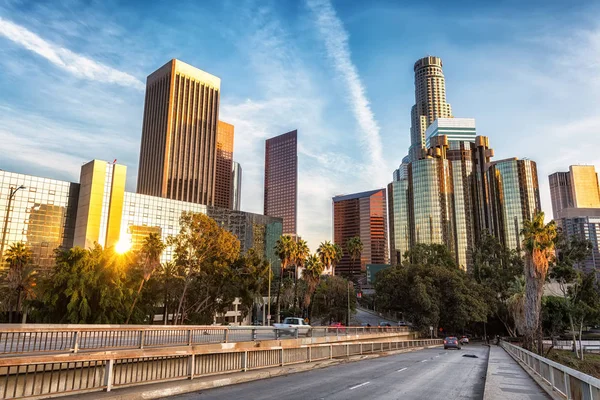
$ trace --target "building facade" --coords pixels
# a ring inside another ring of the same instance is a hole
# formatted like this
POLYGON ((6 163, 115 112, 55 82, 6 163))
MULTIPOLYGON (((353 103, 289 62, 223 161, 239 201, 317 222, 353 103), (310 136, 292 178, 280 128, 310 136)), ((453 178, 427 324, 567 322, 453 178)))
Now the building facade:
MULTIPOLYGON (((139 249, 149 233, 158 233, 164 240, 179 233, 181 215, 185 212, 203 213, 214 219, 220 226, 234 234, 240 242, 240 248, 244 252, 252 248, 266 260, 270 262, 274 272, 278 274, 280 261, 274 252, 275 243, 282 233, 282 219, 200 204, 129 192, 125 191, 126 166, 95 160, 83 165, 81 173, 81 184, 0 171, 0 213, 6 216, 7 195, 13 187, 26 186, 15 194, 9 214, 5 248, 16 242, 28 243, 33 252, 34 264, 42 268, 49 268, 54 264, 54 249, 66 249, 76 246, 88 248, 97 243, 107 247, 121 245, 125 248, 139 249)), ((161 262, 172 261, 172 249, 168 246, 163 253, 161 262)))
POLYGON ((214 206, 217 147, 216 142, 220 95, 220 79, 174 58, 147 77, 137 189, 137 193, 214 206))
POLYGON ((387 219, 386 204, 386 189, 378 189, 372 191, 333 197, 333 235, 334 243, 340 246, 343 251, 343 257, 336 267, 336 274, 356 278, 365 274, 367 264, 388 264, 388 247, 386 223, 387 219), (360 256, 360 260, 352 260, 347 247, 348 240, 354 237, 359 237, 363 245, 363 250, 360 256))
POLYGON ((410 129, 411 143, 409 154, 412 161, 422 158, 424 150, 426 146, 426 130, 437 118, 452 118, 452 110, 450 105, 446 101, 446 97, 445 80, 442 68, 442 60, 438 57, 429 56, 419 60, 414 64, 415 84, 415 104, 411 110, 411 131, 410 129))
POLYGON ((222 208, 233 209, 233 174, 232 176, 233 164, 234 134, 234 126, 223 121, 219 121, 217 131, 217 150, 216 165, 215 188, 215 198, 214 205, 222 208))
POLYGON ((588 240, 592 245, 592 251, 588 258, 575 266, 586 273, 598 273, 600 270, 600 208, 564 208, 558 212, 558 218, 556 218, 557 225, 562 229, 564 234, 569 237, 576 237, 580 239, 588 240))
POLYGON ((408 179, 395 180, 388 184, 387 190, 388 206, 388 215, 389 221, 388 225, 390 240, 390 263, 393 265, 399 265, 405 252, 410 249, 410 236, 409 209, 409 191, 408 193, 409 184, 408 179))
POLYGON ((432 137, 445 135, 450 143, 461 142, 474 142, 477 135, 476 130, 475 119, 471 118, 438 118, 428 127, 425 133, 426 137, 426 148, 430 148, 430 142, 432 137))
POLYGON ((557 172, 550 175, 549 179, 553 212, 553 218, 558 220, 560 211, 567 208, 600 208, 600 188, 598 182, 598 177, 594 166, 586 165, 574 165, 569 167, 569 172, 557 172))
POLYGON ((281 218, 283 219, 283 233, 287 235, 297 235, 297 197, 298 175, 297 138, 297 131, 295 130, 279 136, 266 140, 265 147, 265 166, 264 189, 264 214, 270 216, 281 218))
POLYGON ((231 196, 233 204, 233 210, 241 210, 241 201, 242 179, 242 168, 240 164, 236 162, 233 162, 232 167, 231 176, 232 174, 232 192, 231 196))
POLYGON ((524 220, 532 220, 535 214, 541 210, 538 179, 536 163, 530 160, 520 160, 516 158, 512 158, 492 162, 487 171, 489 186, 489 197, 491 201, 490 213, 491 219, 492 234, 497 237, 506 248, 521 250, 521 232, 524 220))

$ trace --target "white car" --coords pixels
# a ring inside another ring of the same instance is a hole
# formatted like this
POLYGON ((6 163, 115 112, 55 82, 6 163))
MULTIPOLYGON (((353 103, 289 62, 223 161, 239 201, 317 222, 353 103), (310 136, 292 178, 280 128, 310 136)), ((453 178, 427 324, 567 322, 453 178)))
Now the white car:
POLYGON ((304 322, 303 318, 293 317, 288 317, 284 319, 283 323, 277 323, 272 326, 277 329, 287 334, 295 335, 296 328, 298 330, 298 334, 306 336, 311 329, 310 325, 304 322))
POLYGON ((469 344, 469 338, 465 336, 463 336, 462 338, 461 336, 460 343, 463 344, 469 344))

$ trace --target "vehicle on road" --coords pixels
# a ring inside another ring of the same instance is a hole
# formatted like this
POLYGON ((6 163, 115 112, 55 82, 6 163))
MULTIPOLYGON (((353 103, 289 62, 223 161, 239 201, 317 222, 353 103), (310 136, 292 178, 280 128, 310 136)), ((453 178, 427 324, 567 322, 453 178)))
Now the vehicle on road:
POLYGON ((330 325, 329 332, 339 332, 341 333, 346 331, 345 326, 340 322, 335 322, 331 324, 330 325))
POLYGON ((283 323, 279 323, 273 324, 274 328, 279 329, 281 333, 295 335, 296 330, 298 330, 298 335, 302 335, 307 336, 312 328, 309 324, 305 323, 303 319, 298 317, 288 317, 284 319, 283 323))
POLYGON ((460 343, 463 344, 469 344, 469 338, 466 336, 462 336, 460 340, 460 343))
POLYGON ((364 327, 371 327, 371 324, 369 323, 361 323, 361 326, 364 327))
POLYGON ((390 327, 392 326, 391 323, 390 323, 386 321, 381 321, 379 324, 380 327, 390 327))
POLYGON ((462 349, 461 348, 461 344, 458 338, 456 337, 446 337, 444 340, 444 349, 454 348, 458 350, 462 349))

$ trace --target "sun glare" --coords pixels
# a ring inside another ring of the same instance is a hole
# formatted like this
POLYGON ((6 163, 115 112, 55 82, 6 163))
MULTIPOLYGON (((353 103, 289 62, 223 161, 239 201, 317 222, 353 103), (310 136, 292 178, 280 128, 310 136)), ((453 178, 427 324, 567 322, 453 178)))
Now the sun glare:
POLYGON ((125 238, 121 238, 117 243, 115 246, 115 251, 119 254, 123 254, 127 252, 131 249, 131 242, 125 238))

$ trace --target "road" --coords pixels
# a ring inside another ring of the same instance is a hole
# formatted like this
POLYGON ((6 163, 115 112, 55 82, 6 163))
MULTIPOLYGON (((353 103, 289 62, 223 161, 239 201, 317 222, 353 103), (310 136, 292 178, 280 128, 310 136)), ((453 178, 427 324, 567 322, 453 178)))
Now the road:
POLYGON ((397 399, 410 400, 482 399, 483 395, 489 348, 476 344, 472 344, 460 350, 429 349, 349 363, 316 370, 183 395, 171 398, 178 400, 240 399, 289 400, 329 399, 334 400, 370 399, 387 400, 397 399), (462 357, 466 354, 475 355, 479 358, 462 357))
POLYGON ((356 313, 353 317, 353 320, 356 321, 356 324, 359 325, 363 323, 368 323, 374 327, 378 326, 381 321, 389 322, 393 326, 397 326, 397 321, 392 321, 382 317, 375 315, 371 310, 370 312, 364 309, 357 307, 356 309, 356 313))

